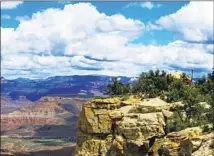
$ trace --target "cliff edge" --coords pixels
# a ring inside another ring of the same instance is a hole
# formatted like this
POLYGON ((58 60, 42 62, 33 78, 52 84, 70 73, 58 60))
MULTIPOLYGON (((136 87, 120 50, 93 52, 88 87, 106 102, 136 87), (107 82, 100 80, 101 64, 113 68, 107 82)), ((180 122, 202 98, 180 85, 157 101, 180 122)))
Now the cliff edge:
POLYGON ((159 98, 145 99, 135 96, 127 96, 125 97, 117 97, 94 99, 85 103, 80 114, 78 123, 77 144, 75 154, 75 156, 160 156, 158 155, 166 156, 170 155, 177 156, 181 154, 185 154, 185 156, 189 156, 200 147, 203 141, 201 130, 196 128, 189 129, 178 132, 166 133, 167 129, 167 121, 173 113, 174 105, 167 103, 159 98))

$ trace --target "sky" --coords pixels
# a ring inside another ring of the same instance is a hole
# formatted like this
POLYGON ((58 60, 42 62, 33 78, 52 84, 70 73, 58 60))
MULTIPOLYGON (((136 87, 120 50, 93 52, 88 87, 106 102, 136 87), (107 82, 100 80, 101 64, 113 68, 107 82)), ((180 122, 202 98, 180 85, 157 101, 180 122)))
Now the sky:
POLYGON ((136 77, 142 72, 158 69, 170 72, 179 71, 190 73, 194 69, 194 74, 198 77, 205 75, 212 70, 213 63, 212 54, 214 50, 213 13, 213 1, 169 2, 56 2, 29 2, 15 1, 13 2, 1 2, 1 75, 6 78, 11 79, 21 77, 34 79, 35 78, 46 78, 52 76, 77 75, 90 75, 131 76, 136 77))

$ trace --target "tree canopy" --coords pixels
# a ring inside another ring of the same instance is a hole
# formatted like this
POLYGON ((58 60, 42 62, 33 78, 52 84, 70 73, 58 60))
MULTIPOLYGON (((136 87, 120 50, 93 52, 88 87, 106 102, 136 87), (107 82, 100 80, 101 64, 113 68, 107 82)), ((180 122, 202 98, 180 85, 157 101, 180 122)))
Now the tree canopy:
MULTIPOLYGON (((105 90, 108 95, 117 95, 132 94, 136 94, 141 93, 146 98, 153 98, 158 96, 164 100, 168 102, 175 102, 182 101, 184 104, 184 110, 186 114, 187 118, 186 119, 189 124, 191 119, 194 119, 196 124, 199 123, 205 113, 205 118, 209 118, 210 121, 214 124, 214 72, 208 74, 206 78, 205 75, 195 82, 195 85, 193 85, 191 80, 184 72, 179 79, 172 76, 164 71, 157 70, 155 71, 151 70, 147 72, 142 72, 136 82, 129 84, 124 84, 119 81, 118 78, 113 78, 111 82, 106 86, 105 90), (201 102, 207 102, 211 107, 210 111, 208 114, 203 111, 205 111, 200 103, 201 102)), ((193 122, 190 123, 194 126, 193 122)))

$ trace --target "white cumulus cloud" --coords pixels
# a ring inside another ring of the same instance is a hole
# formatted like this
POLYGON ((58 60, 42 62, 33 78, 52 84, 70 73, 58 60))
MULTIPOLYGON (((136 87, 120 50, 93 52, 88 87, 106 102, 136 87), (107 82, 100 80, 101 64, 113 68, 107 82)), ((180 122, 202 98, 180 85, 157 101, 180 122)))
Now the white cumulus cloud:
POLYGON ((55 9, 51 8, 43 11, 35 13, 27 19, 23 18, 16 29, 12 28, 1 28, 2 36, 1 50, 2 54, 1 63, 2 75, 9 78, 20 77, 42 78, 50 76, 61 75, 79 75, 92 74, 115 75, 135 76, 144 71, 158 68, 168 70, 172 70, 176 69, 187 70, 195 69, 207 71, 211 69, 212 61, 211 47, 203 44, 188 43, 183 41, 178 41, 172 42, 166 45, 152 45, 134 44, 130 42, 142 35, 145 29, 145 25, 141 21, 127 18, 120 14, 117 14, 109 16, 100 12, 92 5, 88 3, 67 4, 63 9, 55 9))
POLYGON ((213 1, 200 1, 196 2, 191 1, 190 3, 184 6, 175 13, 168 15, 162 17, 155 22, 159 26, 149 25, 153 27, 153 29, 158 29, 162 28, 163 29, 167 29, 176 33, 177 33, 178 37, 180 37, 185 40, 189 41, 198 42, 202 42, 213 41, 213 31, 214 27, 213 22, 213 1))

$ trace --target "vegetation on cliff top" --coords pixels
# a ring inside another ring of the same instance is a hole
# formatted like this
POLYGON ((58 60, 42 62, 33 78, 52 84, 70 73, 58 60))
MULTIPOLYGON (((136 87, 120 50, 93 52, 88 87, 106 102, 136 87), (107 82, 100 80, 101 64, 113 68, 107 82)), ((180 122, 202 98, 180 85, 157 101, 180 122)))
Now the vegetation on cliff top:
POLYGON ((184 73, 180 77, 179 79, 174 77, 170 74, 168 74, 164 71, 157 70, 155 71, 150 70, 149 72, 143 72, 139 77, 136 82, 128 84, 124 84, 116 78, 112 79, 112 81, 107 85, 105 89, 106 93, 112 96, 115 95, 139 94, 143 95, 144 98, 148 98, 159 97, 164 100, 168 102, 179 102, 181 101, 184 105, 183 110, 176 113, 174 113, 174 118, 173 122, 169 122, 169 128, 176 130, 180 130, 189 127, 198 126, 202 126, 206 127, 207 124, 212 123, 214 126, 214 72, 207 75, 207 77, 203 77, 198 80, 193 84, 190 78, 184 73))

